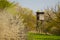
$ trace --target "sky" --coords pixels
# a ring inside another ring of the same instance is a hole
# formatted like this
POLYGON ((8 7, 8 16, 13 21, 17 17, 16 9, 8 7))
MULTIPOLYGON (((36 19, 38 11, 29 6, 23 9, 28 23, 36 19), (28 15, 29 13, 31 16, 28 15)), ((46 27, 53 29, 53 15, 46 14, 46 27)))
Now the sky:
POLYGON ((21 5, 23 7, 29 8, 33 10, 34 11, 40 10, 43 11, 44 9, 53 7, 54 8, 60 1, 60 0, 10 0, 11 2, 15 1, 15 2, 20 4, 18 5, 21 5))

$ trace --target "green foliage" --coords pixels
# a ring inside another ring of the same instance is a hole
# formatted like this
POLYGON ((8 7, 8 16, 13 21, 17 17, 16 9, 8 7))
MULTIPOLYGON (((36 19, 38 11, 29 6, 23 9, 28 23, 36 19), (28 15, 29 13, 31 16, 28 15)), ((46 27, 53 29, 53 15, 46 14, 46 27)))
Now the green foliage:
POLYGON ((10 6, 11 6, 12 3, 8 2, 10 1, 4 0, 0 0, 0 9, 2 10, 10 6))
POLYGON ((45 24, 46 26, 45 30, 50 33, 53 34, 60 35, 60 6, 59 5, 57 6, 58 10, 54 9, 56 10, 50 10, 46 11, 46 14, 48 14, 48 19, 47 17, 48 21, 47 19, 45 24))
POLYGON ((27 32, 29 30, 32 31, 30 30, 35 30, 36 24, 36 17, 33 13, 32 10, 25 8, 23 8, 21 14, 20 14, 23 18, 24 19, 24 23, 26 23, 27 32))
POLYGON ((17 15, 21 16, 24 20, 24 21, 22 22, 27 24, 25 25, 28 31, 29 30, 35 30, 36 24, 36 17, 33 13, 33 11, 27 8, 23 8, 17 4, 13 5, 15 6, 10 6, 10 7, 6 9, 6 11, 14 15, 14 16, 17 15))

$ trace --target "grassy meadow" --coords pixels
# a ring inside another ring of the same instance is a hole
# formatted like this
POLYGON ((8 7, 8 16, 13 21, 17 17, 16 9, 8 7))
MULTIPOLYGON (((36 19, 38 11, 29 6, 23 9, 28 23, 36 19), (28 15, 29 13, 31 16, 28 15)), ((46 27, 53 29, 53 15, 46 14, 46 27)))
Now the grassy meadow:
POLYGON ((35 33, 28 33, 28 40, 60 40, 60 36, 52 35, 47 35, 35 33))

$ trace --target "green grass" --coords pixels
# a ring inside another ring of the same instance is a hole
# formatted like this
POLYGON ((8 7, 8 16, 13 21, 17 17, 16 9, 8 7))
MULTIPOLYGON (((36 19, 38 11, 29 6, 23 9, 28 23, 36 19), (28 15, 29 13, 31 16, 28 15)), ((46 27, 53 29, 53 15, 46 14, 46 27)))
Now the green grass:
POLYGON ((28 33, 28 40, 60 40, 60 36, 52 35, 48 35, 38 34, 32 33, 28 33))

